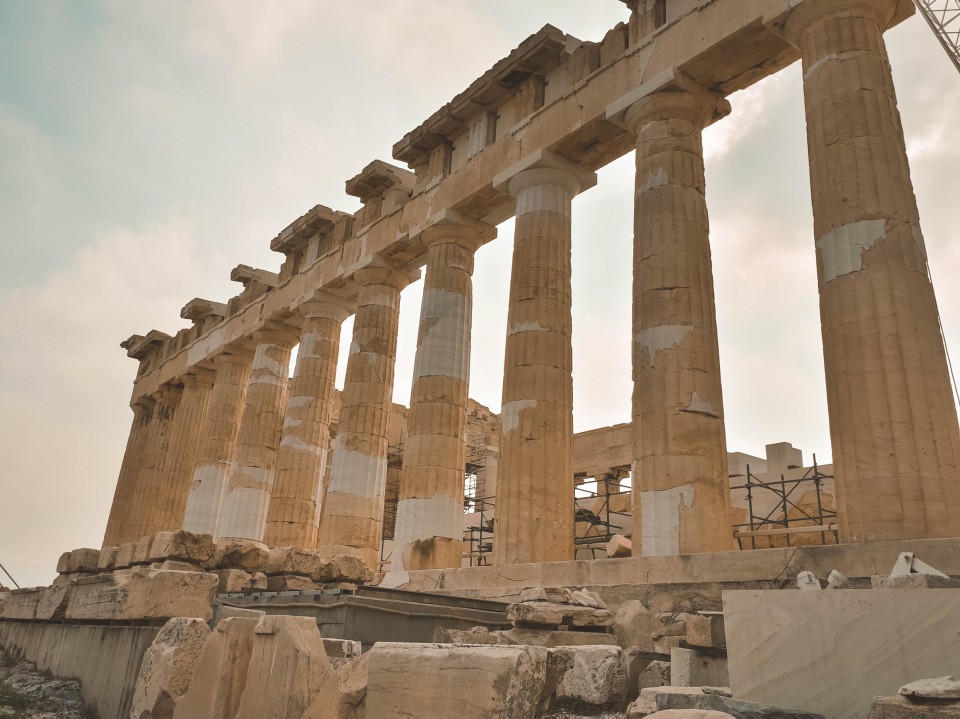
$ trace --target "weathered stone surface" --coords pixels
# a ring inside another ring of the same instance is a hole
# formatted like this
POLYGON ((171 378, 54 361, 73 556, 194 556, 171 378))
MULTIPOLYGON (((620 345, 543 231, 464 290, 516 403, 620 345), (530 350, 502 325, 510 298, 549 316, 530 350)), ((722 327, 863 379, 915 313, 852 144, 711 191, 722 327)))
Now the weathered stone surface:
POLYGON ((202 564, 208 563, 214 556, 216 548, 211 535, 207 534, 195 534, 182 529, 174 532, 160 532, 154 535, 150 550, 150 561, 174 560, 202 564))
POLYGON ((65 618, 66 612, 73 590, 72 582, 55 584, 42 590, 36 606, 36 619, 43 620, 61 620, 65 618))
POLYGON ((617 558, 630 557, 632 554, 632 544, 630 540, 620 534, 614 534, 606 546, 607 558, 617 558))
MULTIPOLYGON (((729 714, 722 712, 708 710, 686 709, 670 710, 659 711, 652 714, 648 715, 652 719, 738 719, 729 714)), ((628 714, 628 717, 633 717, 635 714, 628 714)))
POLYGON ((95 549, 83 548, 67 552, 60 556, 57 566, 57 573, 62 574, 85 573, 96 573, 98 570, 98 565, 100 558, 100 551, 95 549))
POLYGON ((344 663, 337 670, 340 693, 340 705, 338 709, 338 719, 364 719, 368 680, 368 664, 370 653, 368 652, 344 663))
POLYGON ((241 696, 245 685, 252 647, 254 630, 261 618, 231 617, 219 621, 205 644, 198 661, 194 680, 175 708, 174 719, 234 719, 239 709, 241 696))
POLYGON ((495 632, 501 639, 500 643, 510 645, 524 645, 549 647, 556 647, 598 645, 613 646, 617 645, 616 637, 612 635, 593 631, 558 631, 533 628, 514 628, 495 632))
POLYGON ((165 560, 161 562, 156 562, 146 565, 153 569, 183 571, 203 572, 204 571, 198 563, 176 560, 165 560))
POLYGON ((346 582, 357 584, 365 584, 373 581, 374 577, 373 573, 359 556, 345 554, 338 554, 326 558, 310 576, 315 582, 324 583, 346 582))
POLYGON ((267 590, 276 592, 287 591, 307 591, 317 589, 317 583, 308 577, 297 575, 280 575, 278 576, 268 576, 266 584, 267 590))
POLYGON ((638 688, 641 692, 643 689, 664 687, 670 685, 670 675, 671 671, 670 662, 653 660, 640 674, 638 681, 638 688))
POLYGON ((687 622, 686 642, 693 646, 712 648, 726 648, 726 641, 723 617, 722 613, 707 615, 692 615, 687 622))
POLYGON ((583 588, 571 591, 569 601, 576 604, 597 609, 606 609, 606 605, 600 596, 595 592, 583 588))
MULTIPOLYGON (((255 588, 254 575, 243 570, 237 569, 217 569, 209 572, 218 577, 218 585, 217 592, 218 594, 242 592, 247 589, 255 588)), ((263 588, 266 588, 266 582, 264 579, 263 588)))
POLYGON ((573 657, 573 666, 564 676, 556 692, 558 700, 572 700, 599 707, 622 706, 627 697, 627 675, 626 658, 623 650, 618 646, 596 646, 566 647, 555 651, 569 652, 573 657))
POLYGON ((208 620, 212 617, 211 604, 217 588, 217 577, 207 573, 155 570, 148 568, 135 568, 79 580, 75 586, 66 613, 67 619, 105 620, 166 619, 173 617, 197 617, 208 620))
POLYGON ((354 660, 361 656, 361 644, 357 641, 340 639, 322 638, 322 641, 327 657, 334 669, 338 669, 345 664, 354 660))
POLYGON ((366 703, 366 717, 404 717, 415 718, 456 717, 460 719, 499 719, 503 717, 534 717, 545 698, 542 694, 546 684, 548 650, 538 647, 462 646, 427 644, 377 643, 369 653, 369 678, 366 703))
POLYGON ((340 701, 339 680, 328 660, 315 618, 275 615, 267 615, 260 619, 254 631, 252 651, 247 676, 236 719, 261 719, 268 716, 280 719, 318 719, 336 716, 336 708, 340 701))
MULTIPOLYGON (((657 711, 657 699, 659 695, 668 693, 686 695, 703 693, 700 688, 688 687, 673 687, 665 685, 661 686, 647 687, 642 688, 638 697, 628 708, 628 717, 644 717, 657 711)), ((669 663, 661 663, 666 665, 669 670, 669 663)))
POLYGON ((483 626, 478 626, 465 630, 450 629, 442 627, 435 627, 433 641, 439 644, 449 644, 466 645, 475 644, 492 645, 509 644, 503 638, 500 632, 491 632, 483 626))
POLYGON ((178 617, 169 620, 161 630, 145 654, 137 679, 131 706, 131 719, 171 719, 177 705, 188 690, 195 675, 201 653, 211 633, 206 623, 200 619, 178 617))
POLYGON ((563 625, 578 626, 611 626, 614 622, 613 614, 605 609, 598 609, 583 606, 539 601, 532 601, 510 604, 506 611, 507 618, 514 623, 536 624, 551 626, 563 625))
POLYGON ((906 696, 877 697, 873 701, 867 719, 960 719, 960 702, 923 704, 910 701, 906 696))
POLYGON ((896 576, 875 576, 871 578, 872 589, 926 589, 960 588, 960 580, 942 576, 917 573, 896 576))
POLYGON ((299 575, 309 577, 318 572, 325 561, 319 551, 301 547, 274 547, 269 550, 269 554, 266 566, 264 570, 268 577, 278 575, 299 575))
POLYGON ((100 550, 100 555, 97 564, 97 571, 100 572, 113 570, 116 566, 118 547, 105 547, 100 550))
POLYGON ((12 590, 6 595, 6 599, 1 608, 3 612, 2 617, 8 619, 35 619, 39 602, 46 588, 42 587, 26 588, 12 590))
POLYGON ((899 690, 899 694, 916 701, 932 700, 945 701, 960 701, 960 681, 955 680, 952 676, 934 678, 918 680, 905 685, 899 690))
POLYGON ((556 587, 531 587, 521 591, 518 600, 520 602, 528 602, 539 601, 561 603, 567 603, 569 593, 567 589, 556 587))
POLYGON ((143 536, 137 541, 134 544, 133 552, 131 558, 131 565, 137 565, 147 564, 151 562, 151 551, 154 538, 153 534, 143 536))
POLYGON ((620 605, 616 613, 613 627, 613 631, 621 647, 625 649, 636 647, 649 651, 653 650, 653 633, 662 628, 656 614, 650 611, 638 600, 628 600, 620 605))
POLYGON ((660 690, 656 695, 656 706, 658 710, 673 709, 690 709, 709 710, 729 713, 739 719, 825 719, 818 714, 746 701, 714 694, 707 694, 702 692, 685 694, 660 690))
POLYGON ((727 662, 726 658, 709 655, 686 648, 676 647, 671 649, 671 685, 676 686, 698 687, 709 686, 726 686, 730 684, 727 662))
POLYGON ((133 564, 133 559, 137 544, 135 542, 127 542, 118 546, 115 556, 114 565, 114 569, 121 569, 129 567, 133 564))
POLYGON ((230 539, 216 542, 216 547, 212 565, 222 569, 231 568, 252 572, 262 571, 266 566, 269 555, 269 549, 262 543, 249 540, 235 539, 230 539))

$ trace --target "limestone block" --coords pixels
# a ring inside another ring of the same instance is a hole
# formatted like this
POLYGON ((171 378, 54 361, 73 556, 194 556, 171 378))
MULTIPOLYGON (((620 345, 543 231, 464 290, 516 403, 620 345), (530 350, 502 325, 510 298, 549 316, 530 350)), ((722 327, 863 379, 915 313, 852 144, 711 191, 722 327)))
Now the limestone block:
POLYGON ((177 705, 172 719, 234 719, 239 708, 241 696, 245 685, 252 647, 254 630, 260 618, 232 617, 219 621, 203 648, 198 661, 194 680, 177 705))
POLYGON ((160 532, 154 535, 150 550, 150 561, 174 560, 202 564, 209 562, 214 556, 216 548, 211 535, 207 534, 196 534, 183 530, 169 532, 160 532))
POLYGON ((365 584, 373 581, 374 574, 359 556, 345 554, 338 554, 328 558, 310 575, 313 580, 320 583, 347 582, 357 584, 365 584))
POLYGON ((656 706, 658 711, 669 710, 706 710, 718 712, 725 712, 739 719, 825 719, 821 715, 808 712, 746 701, 716 694, 700 693, 683 694, 671 691, 659 691, 656 696, 656 706))
POLYGON ((613 631, 621 647, 625 649, 636 647, 649 651, 653 650, 653 633, 662 627, 655 613, 651 612, 638 600, 628 600, 620 605, 615 616, 613 631))
POLYGON ((547 685, 548 650, 539 647, 463 646, 423 644, 377 643, 369 653, 368 670, 369 677, 365 710, 368 717, 402 717, 430 719, 438 717, 456 717, 460 719, 499 719, 503 717, 533 717, 548 698, 542 695, 547 685))
POLYGON ((131 559, 131 565, 137 565, 147 564, 152 561, 151 554, 152 545, 154 540, 154 534, 141 537, 134 545, 133 553, 131 559))
POLYGON ((168 620, 145 653, 137 679, 132 699, 131 719, 157 719, 173 717, 176 706, 188 690, 195 674, 201 653, 211 633, 206 623, 200 619, 179 617, 168 620))
POLYGON ((555 587, 533 587, 521 590, 518 600, 520 602, 526 602, 539 601, 559 603, 568 603, 569 591, 563 588, 555 587))
POLYGON ((275 547, 270 549, 266 566, 264 570, 268 577, 282 574, 310 576, 319 571, 321 566, 324 562, 322 555, 316 550, 300 547, 275 547))
POLYGON ((98 570, 98 566, 100 558, 100 551, 95 549, 83 548, 64 553, 58 562, 57 571, 60 574, 87 573, 96 573, 98 570))
POLYGON ((871 578, 872 589, 921 589, 926 588, 933 589, 960 588, 960 580, 936 575, 915 573, 895 576, 875 576, 871 578))
POLYGON ((911 702, 907 697, 899 696, 878 697, 873 700, 867 719, 960 719, 960 702, 925 704, 911 702))
POLYGON ((229 539, 217 542, 213 561, 215 566, 222 569, 229 568, 240 569, 250 572, 262 571, 265 567, 269 556, 269 550, 266 545, 251 540, 229 539))
POLYGON ((690 645, 699 647, 720 648, 726 648, 726 643, 723 614, 711 614, 709 615, 697 615, 691 616, 687 623, 686 641, 690 645))
POLYGON ((658 704, 658 696, 668 693, 686 695, 703 693, 701 688, 685 687, 673 687, 667 686, 642 688, 638 697, 628 708, 627 713, 627 717, 645 717, 656 712, 658 704))
POLYGON ((120 545, 117 549, 114 565, 114 569, 122 569, 132 566, 134 554, 137 546, 135 542, 129 542, 120 545))
POLYGON ((614 534, 606 546, 607 558, 620 558, 632 556, 632 544, 630 540, 620 534, 614 534))
POLYGON ((606 609, 606 605, 598 594, 584 588, 570 592, 570 602, 572 603, 597 609, 606 609))
POLYGON ((567 647, 557 650, 571 653, 573 657, 573 667, 566 672, 556 692, 558 700, 572 700, 599 707, 622 706, 627 696, 627 670, 625 652, 618 646, 595 646, 567 647))
POLYGON ((679 648, 681 644, 685 641, 685 635, 683 636, 668 636, 659 638, 654 641, 654 651, 663 654, 670 654, 674 648, 679 648))
POLYGON ((281 719, 317 719, 336 716, 336 708, 340 701, 339 680, 328 660, 316 621, 312 617, 276 616, 267 615, 260 619, 254 631, 252 651, 247 676, 236 719, 261 719, 266 716, 281 719))
POLYGON ((617 641, 615 636, 608 634, 590 631, 558 631, 533 628, 514 628, 509 630, 494 632, 498 636, 501 644, 540 646, 551 648, 556 647, 595 645, 616 646, 617 641))
POLYGON ((105 547, 100 550, 100 554, 96 568, 97 572, 112 571, 116 566, 116 560, 118 551, 118 547, 105 547))
POLYGON ((41 587, 16 589, 8 593, 2 608, 3 612, 2 617, 6 619, 35 619, 38 605, 42 595, 46 588, 41 587))
POLYGON ((217 577, 206 573, 157 570, 146 568, 135 568, 78 580, 69 602, 66 615, 68 619, 102 620, 167 619, 174 617, 197 617, 209 620, 212 616, 211 605, 217 586, 217 577))
POLYGON ((492 645, 506 644, 511 643, 504 640, 500 632, 491 632, 483 626, 477 626, 466 630, 450 629, 442 627, 436 627, 434 631, 433 642, 440 644, 450 644, 469 645, 473 644, 492 645))
POLYGON ((671 686, 699 687, 710 686, 729 686, 730 682, 726 658, 705 654, 692 649, 676 647, 671 649, 671 686))
POLYGON ((607 610, 575 605, 559 604, 551 602, 537 601, 515 603, 508 606, 506 612, 507 618, 514 623, 536 624, 553 626, 558 625, 585 626, 612 626, 614 622, 613 614, 607 610))
POLYGON ((65 618, 67 608, 72 594, 73 586, 71 582, 56 584, 42 590, 36 608, 36 620, 61 620, 65 618))
POLYGON ((645 689, 662 687, 670 685, 670 678, 671 668, 669 662, 661 661, 653 661, 640 673, 638 681, 638 688, 641 692, 645 689))
POLYGON ((258 580, 255 575, 240 569, 218 569, 210 572, 218 577, 218 594, 243 592, 242 591, 253 589, 266 589, 267 585, 265 575, 259 574, 263 581, 258 580))
POLYGON ((943 677, 918 680, 902 686, 898 693, 914 701, 921 702, 930 700, 935 701, 949 701, 960 702, 960 681, 955 680, 951 675, 943 677))
POLYGON ((5 588, 0 588, 0 617, 4 617, 4 608, 6 601, 10 594, 10 591, 5 588))
POLYGON ((215 616, 215 622, 218 623, 228 618, 237 617, 252 618, 258 620, 266 614, 261 610, 238 607, 220 605, 216 607, 215 616))
POLYGON ((309 591, 317 588, 316 584, 311 578, 298 575, 267 576, 267 591, 309 591))
POLYGON ((361 656, 361 645, 358 641, 328 638, 322 638, 322 642, 324 646, 328 659, 335 670, 339 669, 343 665, 356 659, 361 656))
POLYGON ((364 719, 368 679, 368 664, 370 653, 368 652, 341 665, 337 670, 340 691, 341 697, 337 715, 338 719, 364 719))

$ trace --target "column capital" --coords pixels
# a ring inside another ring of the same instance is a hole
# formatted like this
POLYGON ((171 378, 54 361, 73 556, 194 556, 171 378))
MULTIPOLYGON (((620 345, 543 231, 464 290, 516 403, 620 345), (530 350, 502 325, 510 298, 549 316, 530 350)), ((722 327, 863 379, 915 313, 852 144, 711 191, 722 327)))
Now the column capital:
POLYGON ((199 388, 206 389, 212 388, 215 380, 215 371, 208 369, 198 367, 194 367, 180 378, 185 389, 199 388))
POLYGON ((356 300, 348 299, 319 289, 305 302, 297 310, 307 319, 331 319, 342 323, 348 317, 356 311, 356 300))
POLYGON ((418 240, 427 248, 440 244, 455 244, 471 251, 475 251, 484 244, 496 238, 497 234, 496 227, 463 215, 453 210, 446 209, 429 218, 423 226, 412 228, 409 234, 411 240, 418 240))
POLYGON ((139 418, 151 412, 157 402, 150 396, 142 396, 131 402, 130 406, 134 413, 135 418, 139 418))
POLYGON ((361 287, 380 285, 386 285, 401 291, 411 283, 420 278, 420 271, 407 265, 379 255, 374 255, 372 261, 365 266, 355 271, 352 279, 361 287))
POLYGON ((211 359, 214 366, 218 368, 223 365, 236 365, 249 367, 252 362, 254 354, 252 349, 240 346, 229 346, 222 352, 211 359))
POLYGON ((299 331, 293 327, 279 322, 267 321, 264 325, 257 329, 252 333, 252 337, 257 344, 272 344, 282 346, 286 348, 292 348, 299 343, 299 331))
POLYGON ((167 405, 165 406, 175 405, 179 400, 182 394, 183 388, 179 386, 164 384, 157 391, 153 392, 150 396, 157 405, 167 405))
POLYGON ((524 188, 534 184, 556 184, 566 188, 575 195, 596 185, 597 181, 596 173, 557 154, 544 149, 540 149, 524 158, 506 170, 495 176, 492 182, 494 189, 508 193, 514 196, 524 188))
POLYGON ((832 0, 799 0, 790 11, 771 23, 774 30, 794 46, 799 47, 801 39, 807 30, 818 21, 835 16, 852 16, 865 17, 875 20, 882 31, 894 24, 895 19, 904 19, 915 12, 914 4, 908 0, 844 0, 843 4, 832 0))
POLYGON ((731 106, 723 96, 708 89, 676 68, 671 68, 641 85, 609 106, 606 112, 607 119, 638 135, 642 125, 650 121, 675 119, 687 119, 702 129, 730 114, 731 106))

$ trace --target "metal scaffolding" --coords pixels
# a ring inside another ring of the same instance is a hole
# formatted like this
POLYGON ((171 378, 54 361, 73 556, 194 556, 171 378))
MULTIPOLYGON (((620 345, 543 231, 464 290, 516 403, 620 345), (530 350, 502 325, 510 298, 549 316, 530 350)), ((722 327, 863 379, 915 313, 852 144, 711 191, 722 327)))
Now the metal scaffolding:
POLYGON ((960 71, 960 0, 914 0, 915 4, 945 50, 958 71, 960 71))

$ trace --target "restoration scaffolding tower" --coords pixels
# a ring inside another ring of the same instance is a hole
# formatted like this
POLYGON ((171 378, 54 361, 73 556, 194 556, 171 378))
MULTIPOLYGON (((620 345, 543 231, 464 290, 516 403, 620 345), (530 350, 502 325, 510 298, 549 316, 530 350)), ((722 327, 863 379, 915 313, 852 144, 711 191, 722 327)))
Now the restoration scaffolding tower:
POLYGON ((917 7, 929 25, 948 54, 955 67, 960 71, 960 0, 914 0, 917 7))

